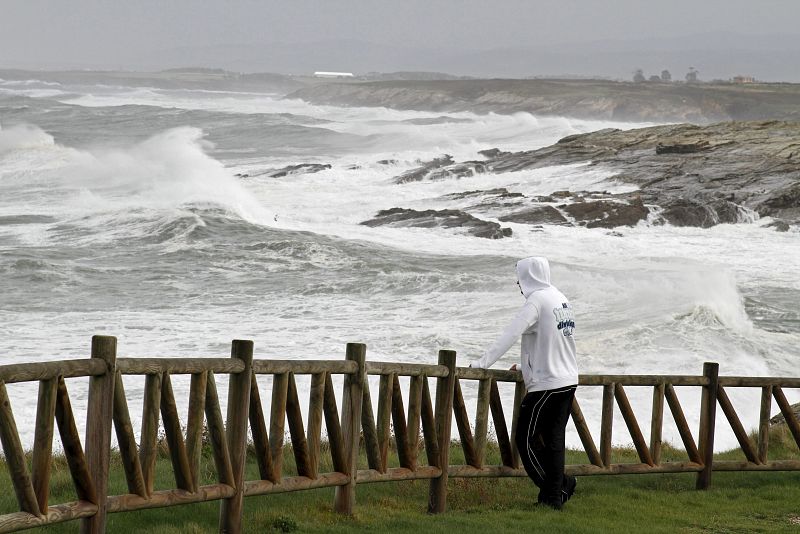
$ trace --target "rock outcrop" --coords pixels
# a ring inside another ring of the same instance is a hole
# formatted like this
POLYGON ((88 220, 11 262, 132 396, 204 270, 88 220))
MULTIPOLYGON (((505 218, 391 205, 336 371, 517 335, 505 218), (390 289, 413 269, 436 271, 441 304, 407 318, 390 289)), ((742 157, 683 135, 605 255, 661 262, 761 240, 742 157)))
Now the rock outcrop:
POLYGON ((236 174, 235 177, 248 178, 262 176, 267 176, 273 178, 279 178, 299 174, 311 174, 332 168, 331 164, 304 163, 292 165, 276 169, 269 169, 254 173, 244 173, 236 174))
POLYGON ((453 228, 463 228, 473 236, 491 239, 498 239, 511 236, 513 231, 509 228, 503 228, 497 222, 483 220, 460 210, 427 210, 421 211, 402 208, 394 208, 378 212, 374 218, 360 223, 370 227, 381 226, 419 227, 428 228, 436 227, 453 228))
POLYGON ((486 172, 486 166, 485 162, 479 161, 469 161, 458 163, 454 162, 452 156, 447 154, 427 162, 422 162, 421 166, 406 172, 398 176, 394 179, 395 183, 405 183, 414 181, 431 180, 440 180, 450 178, 460 178, 467 177, 486 172))
MULTIPOLYGON (((774 121, 730 122, 704 126, 681 124, 626 130, 608 129, 565 137, 553 145, 535 150, 511 153, 494 150, 482 151, 486 159, 481 166, 472 166, 473 162, 458 163, 447 157, 403 174, 419 180, 457 178, 466 164, 474 172, 505 173, 552 166, 590 162, 590 166, 610 170, 614 180, 635 185, 639 190, 629 194, 614 195, 580 192, 559 192, 543 198, 526 199, 527 205, 517 197, 514 204, 523 209, 510 214, 503 214, 502 221, 559 224, 565 224, 560 216, 591 228, 635 225, 653 215, 653 222, 684 226, 710 227, 719 224, 751 221, 759 217, 774 217, 776 230, 786 231, 790 225, 800 225, 800 123, 774 121)), ((499 202, 492 190, 483 192, 483 202, 473 208, 486 208, 499 202)))
MULTIPOLYGON (((782 413, 773 417, 769 420, 770 425, 786 425, 786 419, 782 413)), ((800 403, 796 403, 790 406, 792 411, 796 417, 800 418, 800 403)))

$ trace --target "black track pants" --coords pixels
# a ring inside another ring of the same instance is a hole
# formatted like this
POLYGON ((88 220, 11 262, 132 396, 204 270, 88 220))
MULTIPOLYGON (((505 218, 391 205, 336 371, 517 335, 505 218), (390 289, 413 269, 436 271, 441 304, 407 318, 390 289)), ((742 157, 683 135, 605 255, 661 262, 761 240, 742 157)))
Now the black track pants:
POLYGON ((574 482, 570 476, 564 474, 565 454, 565 428, 576 389, 574 385, 557 389, 532 392, 527 393, 521 404, 517 425, 516 442, 522 462, 528 475, 540 489, 538 501, 559 507, 571 496, 569 488, 574 488, 574 482))

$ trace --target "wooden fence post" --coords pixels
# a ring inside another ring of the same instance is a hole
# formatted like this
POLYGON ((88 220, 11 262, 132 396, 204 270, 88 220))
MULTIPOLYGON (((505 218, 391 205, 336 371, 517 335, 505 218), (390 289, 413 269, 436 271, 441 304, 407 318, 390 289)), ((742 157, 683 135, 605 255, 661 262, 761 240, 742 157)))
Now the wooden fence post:
POLYGON ((705 362, 703 368, 703 374, 709 381, 708 385, 703 387, 701 402, 701 409, 699 431, 699 452, 703 461, 703 470, 697 473, 696 489, 705 490, 710 486, 713 463, 714 442, 716 415, 718 380, 719 363, 705 362))
POLYGON ((448 376, 437 378, 435 413, 436 429, 438 440, 438 466, 441 470, 441 475, 430 482, 428 513, 441 513, 445 511, 446 506, 451 430, 453 411, 453 401, 456 379, 456 352, 448 350, 439 350, 438 364, 448 367, 448 376))
MULTIPOLYGON (((351 515, 353 511, 358 470, 357 465, 360 437, 363 388, 367 388, 365 359, 366 355, 366 345, 358 343, 348 343, 346 347, 346 359, 357 363, 358 367, 355 374, 345 375, 344 380, 342 400, 341 432, 345 442, 344 447, 346 466, 349 482, 345 485, 336 487, 334 503, 335 512, 351 515)), ((365 409, 373 410, 371 405, 365 409)))
POLYGON ((91 358, 103 360, 107 366, 105 374, 91 377, 89 384, 85 446, 87 465, 93 481, 98 509, 95 515, 82 519, 80 530, 82 534, 93 534, 106 532, 106 524, 109 462, 110 458, 110 443, 112 426, 114 391, 116 376, 116 360, 117 340, 115 336, 92 336, 91 358))
POLYGON ((226 433, 233 473, 233 481, 235 485, 235 492, 233 496, 222 500, 220 506, 219 531, 225 533, 237 534, 242 532, 243 490, 244 471, 246 460, 250 395, 252 371, 253 349, 253 342, 249 340, 232 340, 231 358, 238 359, 244 363, 244 369, 239 373, 231 374, 229 381, 226 427, 226 433))

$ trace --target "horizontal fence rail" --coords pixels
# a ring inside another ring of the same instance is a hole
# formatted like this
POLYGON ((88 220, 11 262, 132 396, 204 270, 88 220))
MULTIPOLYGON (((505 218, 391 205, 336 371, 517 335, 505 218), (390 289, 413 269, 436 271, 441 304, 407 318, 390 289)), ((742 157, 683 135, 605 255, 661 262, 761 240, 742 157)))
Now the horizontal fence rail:
MULTIPOLYGON (((241 532, 244 497, 328 487, 334 488, 334 510, 352 515, 358 484, 408 480, 430 480, 428 512, 445 512, 449 477, 526 477, 516 446, 516 420, 525 389, 520 372, 456 367, 456 352, 441 350, 436 365, 366 361, 366 345, 348 343, 344 360, 254 360, 252 341, 234 340, 230 358, 116 358, 116 337, 94 336, 90 359, 0 366, 0 441, 19 510, 0 515, 0 533, 81 519, 81 532, 105 532, 107 514, 209 501, 220 501, 220 532, 241 532), (24 452, 5 384, 38 381, 38 397, 32 451, 24 452), (53 436, 57 428, 77 500, 56 505, 49 502, 53 436), (89 378, 85 440, 80 438, 65 379, 89 378), (123 377, 134 375, 143 380, 141 427, 134 430, 123 377), (112 429, 115 436, 128 493, 108 495, 112 429), (155 471, 158 454, 167 454, 176 483, 169 489, 155 489, 155 471), (178 412, 172 376, 188 376, 188 407, 185 415, 178 412), (454 466, 449 459, 454 422, 466 463, 454 466), (218 376, 227 375, 227 413, 223 415, 217 387, 218 376), (258 468, 258 479, 248 480, 244 475, 249 446, 258 468), (501 464, 486 464, 492 430, 501 464), (305 418, 298 380, 310 380, 305 418), (499 386, 514 389, 513 404, 504 406, 499 386), (476 386, 475 406, 469 406, 461 388, 476 386), (269 398, 261 395, 266 382, 272 383, 269 398), (287 451, 294 464, 285 470, 287 451)), ((589 463, 565 466, 567 473, 580 476, 649 473, 696 473, 696 488, 708 489, 713 471, 800 470, 800 460, 769 459, 770 417, 775 402, 796 444, 800 447, 800 425, 783 390, 800 387, 800 378, 719 377, 717 364, 705 363, 702 375, 580 375, 581 389, 600 388, 600 441, 591 433, 577 398, 572 402, 571 416, 589 463), (732 388, 757 388, 761 394, 758 428, 752 436, 745 428, 728 394, 732 388), (715 460, 713 456, 717 407, 727 420, 744 456, 743 460, 715 460), (615 409, 623 418, 639 461, 635 463, 615 463, 612 458, 612 434, 615 409), (645 439, 625 387, 652 387, 649 441, 645 439), (677 461, 662 461, 664 412, 668 409, 687 456, 677 461), (675 387, 701 388, 700 421, 695 433, 688 423, 675 387)))

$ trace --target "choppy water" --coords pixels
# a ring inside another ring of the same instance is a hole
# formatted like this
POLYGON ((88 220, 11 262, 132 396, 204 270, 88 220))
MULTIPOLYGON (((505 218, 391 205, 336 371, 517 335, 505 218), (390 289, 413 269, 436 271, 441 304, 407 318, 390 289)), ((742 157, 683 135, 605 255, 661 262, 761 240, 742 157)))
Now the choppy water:
MULTIPOLYGON (((0 81, 0 363, 86 356, 91 334, 118 335, 120 356, 224 356, 232 338, 254 339, 257 357, 340 358, 348 341, 366 342, 370 359, 433 363, 439 348, 457 349, 463 366, 483 351, 521 303, 512 272, 516 258, 534 254, 550 257, 554 281, 571 299, 577 314, 579 361, 583 373, 700 374, 703 361, 719 361, 722 374, 797 376, 800 335, 800 236, 762 227, 766 221, 704 229, 642 226, 614 233, 603 230, 510 224, 514 237, 495 241, 468 236, 457 229, 371 228, 357 224, 388 207, 469 209, 477 201, 442 198, 450 193, 502 187, 531 196, 561 190, 623 190, 606 171, 575 165, 443 181, 394 184, 390 178, 444 152, 458 160, 479 159, 479 149, 524 150, 548 145, 566 135, 609 127, 631 128, 638 125, 516 115, 445 114, 311 105, 275 95, 0 81), (329 170, 270 179, 261 172, 298 163, 330 163, 329 170)), ((599 392, 581 391, 586 416, 598 426, 599 392)), ((16 413, 32 413, 36 397, 14 388, 16 413)), ((649 413, 649 391, 633 392, 643 416, 649 413)), ((696 422, 697 402, 687 393, 685 409, 696 422)), ((741 407, 759 396, 754 393, 733 395, 741 407)), ((513 348, 497 366, 507 367, 519 357, 513 348)), ((733 445, 733 437, 721 431, 721 444, 733 445)), ((745 423, 754 427, 756 412, 745 423)))

